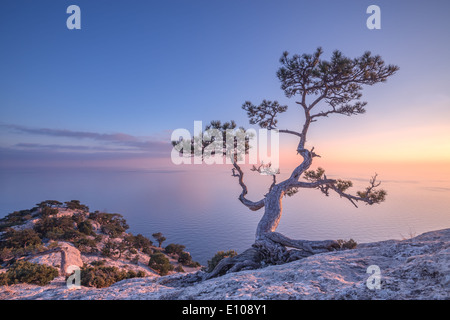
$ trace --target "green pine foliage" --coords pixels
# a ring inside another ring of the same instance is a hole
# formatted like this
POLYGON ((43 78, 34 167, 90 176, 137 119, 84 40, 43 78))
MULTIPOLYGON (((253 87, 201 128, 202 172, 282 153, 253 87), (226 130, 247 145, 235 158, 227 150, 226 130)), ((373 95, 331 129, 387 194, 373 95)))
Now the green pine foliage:
POLYGON ((185 248, 185 246, 183 245, 171 243, 172 244, 167 245, 164 250, 165 250, 166 253, 171 254, 180 254, 185 248))
MULTIPOLYGON (((129 227, 122 215, 116 213, 88 212, 88 207, 77 200, 72 200, 64 203, 54 200, 47 200, 38 204, 35 208, 13 212, 0 220, 0 264, 0 268, 5 268, 6 272, 0 273, 0 285, 9 285, 17 283, 28 283, 42 285, 48 284, 58 273, 57 269, 43 265, 35 264, 22 260, 23 256, 59 248, 58 241, 71 242, 81 253, 108 257, 114 259, 125 258, 138 265, 143 253, 150 256, 149 265, 161 275, 165 275, 174 269, 166 254, 170 254, 181 263, 178 268, 182 273, 183 266, 196 267, 201 266, 193 260, 189 253, 183 251, 185 246, 178 244, 170 244, 164 249, 156 249, 153 245, 152 241, 141 234, 135 235, 125 232, 129 227), (16 229, 10 227, 24 224, 31 219, 35 220, 32 228, 16 229), (65 208, 76 211, 72 214, 58 216, 59 210, 65 208)), ((105 287, 124 279, 147 276, 144 271, 135 272, 107 266, 106 260, 99 260, 82 268, 82 285, 94 287, 105 287)), ((160 246, 166 239, 160 232, 153 235, 160 246)))
POLYGON ((84 266, 79 270, 81 271, 80 278, 82 286, 91 287, 101 288, 108 287, 113 284, 119 281, 132 278, 139 277, 144 277, 146 273, 141 271, 137 272, 130 270, 128 271, 122 270, 114 266, 106 266, 99 264, 95 266, 84 266))
POLYGON ((357 243, 355 240, 351 239, 347 240, 339 239, 337 240, 336 240, 338 244, 340 249, 343 250, 354 249, 357 247, 357 243))
POLYGON ((229 250, 227 251, 219 251, 213 256, 211 260, 208 260, 207 264, 208 262, 207 272, 212 272, 217 265, 222 259, 230 257, 233 257, 237 255, 237 252, 233 250, 229 250))
POLYGON ((28 262, 29 261, 19 260, 14 263, 8 270, 8 271, 0 275, 0 285, 9 285, 21 283, 34 284, 42 286, 49 284, 54 278, 58 276, 59 272, 56 268, 40 264, 28 262))
POLYGON ((149 264, 148 262, 149 267, 157 271, 162 276, 167 275, 169 271, 171 271, 175 268, 171 265, 169 260, 166 255, 160 252, 153 253, 150 257, 149 264))

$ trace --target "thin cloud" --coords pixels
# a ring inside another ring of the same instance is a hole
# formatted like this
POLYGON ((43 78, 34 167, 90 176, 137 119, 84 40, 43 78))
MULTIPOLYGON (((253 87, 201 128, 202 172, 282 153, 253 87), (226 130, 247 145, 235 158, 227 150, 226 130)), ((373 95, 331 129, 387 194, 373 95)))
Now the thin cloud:
POLYGON ((429 191, 442 192, 448 192, 450 191, 450 187, 435 187, 432 186, 428 187, 422 187, 422 189, 429 190, 429 191))
POLYGON ((15 148, 33 150, 31 149, 38 150, 69 151, 108 151, 112 152, 129 151, 129 148, 108 147, 96 146, 72 145, 50 144, 28 143, 19 143, 12 146, 15 148))
MULTIPOLYGON (((170 143, 162 141, 147 140, 123 133, 117 133, 109 134, 93 132, 77 131, 62 129, 40 128, 32 128, 23 126, 7 124, 1 124, 1 126, 9 129, 14 132, 35 135, 39 135, 51 137, 61 137, 77 139, 88 139, 93 141, 102 142, 119 146, 126 147, 132 150, 152 153, 157 152, 167 152, 170 147, 170 143)), ((53 147, 58 149, 101 150, 105 147, 76 146, 50 145, 22 143, 18 143, 15 147, 30 148, 40 148, 47 149, 53 147)))
POLYGON ((102 141, 111 141, 115 142, 120 141, 135 141, 138 139, 136 137, 126 134, 122 133, 108 134, 104 134, 92 132, 74 131, 63 129, 39 128, 32 128, 23 126, 15 125, 1 125, 3 126, 13 130, 13 131, 21 133, 26 133, 34 135, 41 135, 57 137, 68 137, 80 139, 90 139, 102 141))

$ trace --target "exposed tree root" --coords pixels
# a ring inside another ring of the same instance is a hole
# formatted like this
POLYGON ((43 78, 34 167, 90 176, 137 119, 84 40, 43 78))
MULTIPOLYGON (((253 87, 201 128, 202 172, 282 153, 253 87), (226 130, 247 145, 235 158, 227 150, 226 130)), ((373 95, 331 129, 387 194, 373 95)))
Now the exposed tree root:
POLYGON ((339 248, 338 242, 332 240, 318 241, 298 240, 294 240, 276 232, 270 232, 261 237, 248 249, 236 256, 223 259, 216 266, 213 271, 204 275, 203 280, 205 280, 233 272, 244 270, 248 270, 260 268, 267 265, 272 265, 281 264, 301 259, 319 253, 330 251, 339 248), (289 250, 286 247, 296 248, 289 250))

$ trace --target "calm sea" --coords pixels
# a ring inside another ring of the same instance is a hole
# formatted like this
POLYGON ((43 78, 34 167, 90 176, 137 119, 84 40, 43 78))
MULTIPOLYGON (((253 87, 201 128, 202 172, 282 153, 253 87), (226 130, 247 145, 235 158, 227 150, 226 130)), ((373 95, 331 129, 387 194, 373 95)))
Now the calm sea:
MULTIPOLYGON (((150 238, 153 232, 162 232, 167 239, 164 245, 171 243, 182 243, 195 259, 204 265, 218 250, 234 249, 239 252, 246 249, 253 243, 255 230, 263 211, 253 212, 244 207, 237 199, 240 192, 239 186, 228 170, 187 170, 174 170, 52 169, 0 169, 0 217, 16 210, 28 209, 41 201, 51 199, 66 201, 76 199, 89 206, 91 211, 99 210, 111 213, 120 213, 126 218, 133 234, 140 233, 150 238)), ((326 239, 353 239, 360 243, 391 239, 405 238, 428 231, 450 227, 450 180, 392 180, 383 176, 383 186, 388 192, 388 199, 382 205, 353 207, 351 203, 334 195, 326 197, 316 190, 303 190, 291 198, 285 198, 283 205, 283 214, 278 231, 297 239, 321 240, 326 239)), ((250 199, 257 200, 265 193, 270 182, 269 177, 257 177, 249 175, 250 199)), ((366 185, 367 179, 355 176, 355 187, 366 185)))

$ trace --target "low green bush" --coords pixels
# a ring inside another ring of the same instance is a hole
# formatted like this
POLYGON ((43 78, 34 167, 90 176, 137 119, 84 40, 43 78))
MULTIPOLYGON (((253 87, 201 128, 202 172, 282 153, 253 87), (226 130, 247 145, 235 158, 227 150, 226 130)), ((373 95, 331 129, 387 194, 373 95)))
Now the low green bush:
POLYGON ((107 287, 119 281, 132 278, 145 276, 144 272, 136 272, 131 270, 129 271, 122 270, 114 266, 104 266, 85 266, 80 269, 81 273, 80 275, 81 281, 81 285, 89 287, 93 287, 100 288, 107 287))
POLYGON ((32 218, 32 210, 22 210, 18 211, 15 211, 11 213, 10 213, 3 218, 0 219, 0 232, 1 232, 13 226, 19 225, 24 223, 28 220, 32 218))
POLYGON ((116 213, 112 214, 95 211, 94 213, 90 213, 89 218, 97 222, 101 225, 101 229, 103 233, 112 237, 118 237, 129 228, 129 227, 122 215, 116 213))
POLYGON ((0 283, 11 285, 12 284, 23 283, 34 284, 42 286, 49 284, 54 278, 58 276, 59 272, 56 268, 48 266, 30 262, 22 260, 18 260, 8 270, 6 273, 2 274, 0 279, 0 283))
POLYGON ((80 238, 85 237, 82 233, 75 229, 74 222, 70 216, 64 216, 62 217, 44 217, 39 221, 35 224, 34 229, 39 235, 40 238, 47 238, 52 240, 56 240, 73 241, 80 238))
POLYGON ((183 265, 189 267, 198 267, 201 265, 197 262, 193 261, 191 256, 190 253, 186 252, 181 252, 179 255, 178 262, 179 262, 183 265))
POLYGON ((95 267, 102 266, 104 266, 106 262, 106 260, 97 260, 90 262, 91 265, 95 267))
POLYGON ((134 248, 134 249, 143 251, 144 252, 151 252, 151 246, 153 245, 152 241, 147 238, 141 234, 139 234, 135 236, 131 234, 129 234, 124 237, 124 241, 127 243, 130 248, 134 248))
POLYGON ((90 239, 85 237, 77 239, 73 242, 74 246, 81 252, 86 253, 93 253, 98 251, 97 246, 97 241, 93 240, 95 239, 90 239))
POLYGON ((0 286, 4 286, 9 285, 9 283, 8 274, 6 273, 0 273, 0 286))
POLYGON ((355 240, 351 239, 348 240, 338 239, 337 242, 341 250, 351 249, 355 249, 357 247, 357 243, 355 240))
POLYGON ((167 275, 169 271, 171 271, 175 268, 171 265, 169 260, 166 255, 160 252, 156 252, 150 256, 149 265, 148 263, 149 267, 157 271, 162 276, 167 275))
POLYGON ((123 256, 121 255, 128 250, 128 246, 126 242, 125 241, 117 242, 110 240, 106 242, 101 251, 101 253, 103 256, 115 259, 119 259, 123 256))
POLYGON ((174 271, 179 272, 183 272, 184 274, 185 271, 182 266, 183 265, 177 265, 179 266, 175 267, 174 271))
POLYGON ((144 271, 140 270, 137 272, 137 277, 146 277, 146 273, 144 271))
POLYGON ((58 209, 49 207, 42 207, 40 213, 41 211, 41 217, 47 217, 56 215, 58 213, 58 209))
POLYGON ((81 204, 79 200, 72 200, 64 203, 67 208, 70 209, 75 210, 79 210, 87 212, 89 212, 89 207, 85 205, 81 204))
POLYGON ((89 220, 85 220, 78 223, 78 230, 82 233, 86 235, 93 235, 95 234, 93 230, 93 226, 91 222, 89 220))
POLYGON ((1 248, 0 251, 0 263, 11 260, 14 257, 13 250, 12 248, 1 248))
POLYGON ((233 250, 229 250, 225 252, 223 251, 219 251, 214 255, 212 259, 207 262, 208 263, 207 272, 212 272, 217 265, 222 259, 235 256, 237 255, 237 252, 233 250))
POLYGON ((185 248, 185 246, 184 245, 171 243, 165 247, 164 251, 169 254, 180 254, 185 248))
POLYGON ((27 247, 37 247, 42 245, 42 241, 37 232, 32 229, 26 229, 17 231, 11 228, 6 231, 3 235, 0 244, 0 248, 9 248, 16 249, 20 248, 27 249, 27 247))

